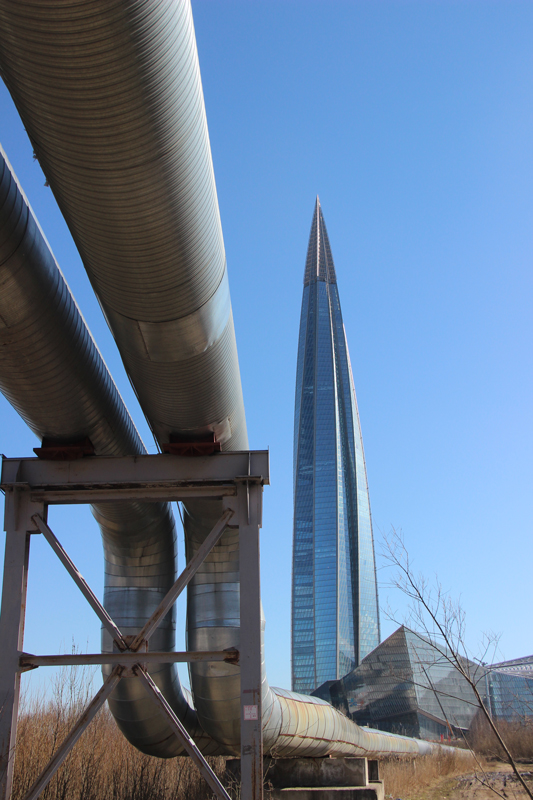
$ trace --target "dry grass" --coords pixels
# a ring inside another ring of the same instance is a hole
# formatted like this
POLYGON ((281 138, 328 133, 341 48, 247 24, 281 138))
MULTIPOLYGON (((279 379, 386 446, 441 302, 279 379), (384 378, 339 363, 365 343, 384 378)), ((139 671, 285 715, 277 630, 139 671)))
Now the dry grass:
MULTIPOLYGON (((523 762, 533 762, 533 721, 530 719, 525 721, 507 722, 497 722, 499 732, 511 752, 514 759, 523 762)), ((487 721, 481 715, 477 715, 470 729, 468 738, 470 745, 474 751, 490 759, 496 759, 505 760, 505 755, 487 721)))
MULTIPOLYGON (((165 760, 146 756, 130 745, 119 731, 109 711, 105 707, 94 720, 43 793, 42 800, 183 800, 207 800, 213 796, 189 758, 180 758, 165 760)), ((22 800, 48 761, 94 693, 87 670, 73 668, 64 671, 55 684, 51 700, 46 701, 40 696, 26 698, 19 719, 13 800, 22 800)), ((394 797, 409 797, 447 777, 459 775, 469 768, 464 759, 451 755, 411 759, 391 758, 381 763, 381 774, 385 781, 386 793, 394 797)), ((209 760, 219 777, 224 781, 225 760, 221 757, 209 760)), ((231 794, 239 795, 238 787, 232 786, 231 794)))
MULTIPOLYGON (((144 755, 131 746, 119 731, 106 706, 93 721, 42 794, 43 800, 144 800, 207 800, 212 797, 212 793, 189 758, 159 759, 144 755)), ((13 800, 22 800, 93 694, 85 672, 73 670, 65 672, 55 685, 52 699, 45 702, 42 697, 26 698, 19 720, 14 780, 13 800)), ((225 762, 223 758, 208 759, 219 776, 223 776, 225 762)))
MULTIPOLYGON (((467 774, 466 780, 470 792, 477 792, 476 797, 483 798, 483 782, 487 783, 485 769, 493 770, 494 766, 488 768, 487 761, 505 761, 504 755, 487 722, 480 715, 471 727, 468 742, 475 754, 476 762, 466 760, 464 756, 449 754, 422 757, 414 759, 394 758, 383 760, 380 764, 380 776, 384 779, 386 795, 395 798, 417 798, 431 795, 440 797, 449 796, 446 787, 452 789, 454 782, 445 780, 467 774), (435 787, 440 787, 435 795, 435 787)), ((524 763, 533 762, 533 724, 500 722, 498 726, 501 734, 509 747, 515 759, 524 763)), ((503 774, 510 785, 514 785, 514 779, 508 766, 501 774, 495 777, 496 783, 503 780, 503 774)), ((516 785, 513 791, 520 797, 524 796, 516 785)), ((463 787, 461 797, 469 795, 463 787)), ((496 793, 488 791, 488 796, 496 797, 496 793)))
POLYGON ((427 789, 434 786, 446 778, 450 778, 461 775, 473 767, 473 763, 466 758, 464 754, 443 753, 436 755, 413 758, 399 757, 391 757, 380 761, 380 777, 384 782, 385 794, 393 798, 410 798, 420 795, 427 789))
MULTIPOLYGON (((99 714, 82 737, 43 793, 43 800, 130 800, 207 800, 213 795, 189 758, 164 760, 146 756, 130 745, 118 730, 106 706, 99 714)), ((38 696, 25 698, 19 719, 13 800, 22 800, 48 761, 94 693, 88 670, 72 668, 64 671, 56 682, 50 701, 38 696)), ((392 757, 381 762, 380 770, 387 795, 394 798, 419 797, 428 790, 477 767, 458 754, 444 753, 437 756, 427 756, 414 759, 392 757)), ((523 761, 533 761, 533 725, 500 723, 500 730, 516 759, 523 761)), ((503 757, 487 724, 478 718, 471 729, 470 744, 480 758, 496 759, 503 757)), ((215 758, 209 760, 218 775, 224 782, 225 759, 215 758)))

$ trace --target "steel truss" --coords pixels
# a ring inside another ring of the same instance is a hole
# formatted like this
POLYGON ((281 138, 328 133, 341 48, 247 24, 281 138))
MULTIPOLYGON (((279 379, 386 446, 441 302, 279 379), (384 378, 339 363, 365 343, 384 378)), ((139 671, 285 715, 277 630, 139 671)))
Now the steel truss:
POLYGON ((224 661, 241 667, 241 800, 262 800, 262 744, 259 533, 262 523, 262 489, 269 481, 268 451, 250 451, 193 458, 165 454, 116 458, 94 457, 72 461, 49 461, 33 458, 14 459, 2 458, 0 487, 5 493, 5 556, 0 621, 0 800, 10 800, 14 767, 21 672, 47 665, 112 664, 113 669, 24 799, 37 798, 124 675, 136 675, 219 800, 230 800, 228 794, 150 676, 145 666, 151 662, 224 661), (46 522, 49 504, 73 503, 78 504, 133 499, 140 501, 162 501, 185 500, 197 497, 223 498, 224 513, 137 636, 124 636, 83 578, 46 522), (240 555, 240 651, 233 649, 223 651, 162 653, 149 651, 149 639, 227 528, 238 528, 240 555), (34 655, 23 652, 23 640, 30 541, 33 534, 42 534, 112 637, 119 652, 106 654, 68 655, 34 655))

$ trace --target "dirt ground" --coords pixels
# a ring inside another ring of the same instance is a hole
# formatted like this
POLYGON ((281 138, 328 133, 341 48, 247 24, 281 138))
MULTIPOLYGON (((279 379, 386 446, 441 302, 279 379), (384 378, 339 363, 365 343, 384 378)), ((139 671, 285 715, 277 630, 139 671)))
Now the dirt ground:
MULTIPOLYGON (((525 800, 527 794, 520 785, 510 766, 502 762, 493 762, 484 766, 484 771, 478 769, 474 772, 470 772, 458 777, 444 779, 435 786, 418 795, 412 800, 493 800, 498 796, 510 800, 525 800)), ((533 763, 528 764, 520 764, 519 769, 527 784, 533 789, 533 763)))

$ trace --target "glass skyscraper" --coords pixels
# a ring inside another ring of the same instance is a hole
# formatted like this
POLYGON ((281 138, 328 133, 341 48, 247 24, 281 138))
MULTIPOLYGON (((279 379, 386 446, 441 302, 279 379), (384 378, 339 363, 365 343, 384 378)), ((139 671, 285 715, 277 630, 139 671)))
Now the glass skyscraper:
POLYGON ((292 689, 307 694, 326 681, 343 677, 379 644, 380 633, 373 539, 365 463, 357 405, 331 250, 320 204, 317 198, 310 236, 305 270, 297 365, 294 438, 294 515, 292 613, 292 689))

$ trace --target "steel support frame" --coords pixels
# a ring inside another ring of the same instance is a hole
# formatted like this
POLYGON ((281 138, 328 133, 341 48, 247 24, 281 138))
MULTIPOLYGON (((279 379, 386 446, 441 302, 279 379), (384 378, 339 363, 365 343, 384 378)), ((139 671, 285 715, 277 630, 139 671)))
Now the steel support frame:
POLYGON ((262 524, 262 486, 243 482, 239 488, 238 497, 239 525, 240 589, 240 653, 241 675, 241 800, 263 800, 263 747, 262 724, 261 633, 260 566, 259 529, 262 524))
POLYGON ((0 800, 11 800, 21 672, 49 664, 94 663, 113 663, 113 670, 28 794, 26 800, 36 799, 124 674, 136 674, 218 798, 230 799, 191 738, 149 676, 145 665, 160 656, 160 661, 223 660, 241 666, 241 800, 262 800, 261 609, 260 602, 259 533, 262 523, 262 489, 269 481, 269 460, 267 451, 249 451, 194 458, 166 455, 118 458, 94 457, 73 462, 58 462, 35 459, 2 459, 0 488, 5 492, 5 521, 6 541, 0 624, 0 800), (48 505, 62 503, 88 503, 130 499, 150 501, 184 500, 190 497, 216 497, 224 499, 224 514, 141 631, 134 637, 124 637, 90 589, 46 523, 48 505), (239 527, 241 589, 240 594, 241 636, 239 648, 221 652, 148 654, 148 640, 203 561, 221 537, 226 527, 239 527), (62 656, 34 656, 23 651, 23 643, 30 536, 42 533, 117 644, 120 653, 62 656))

